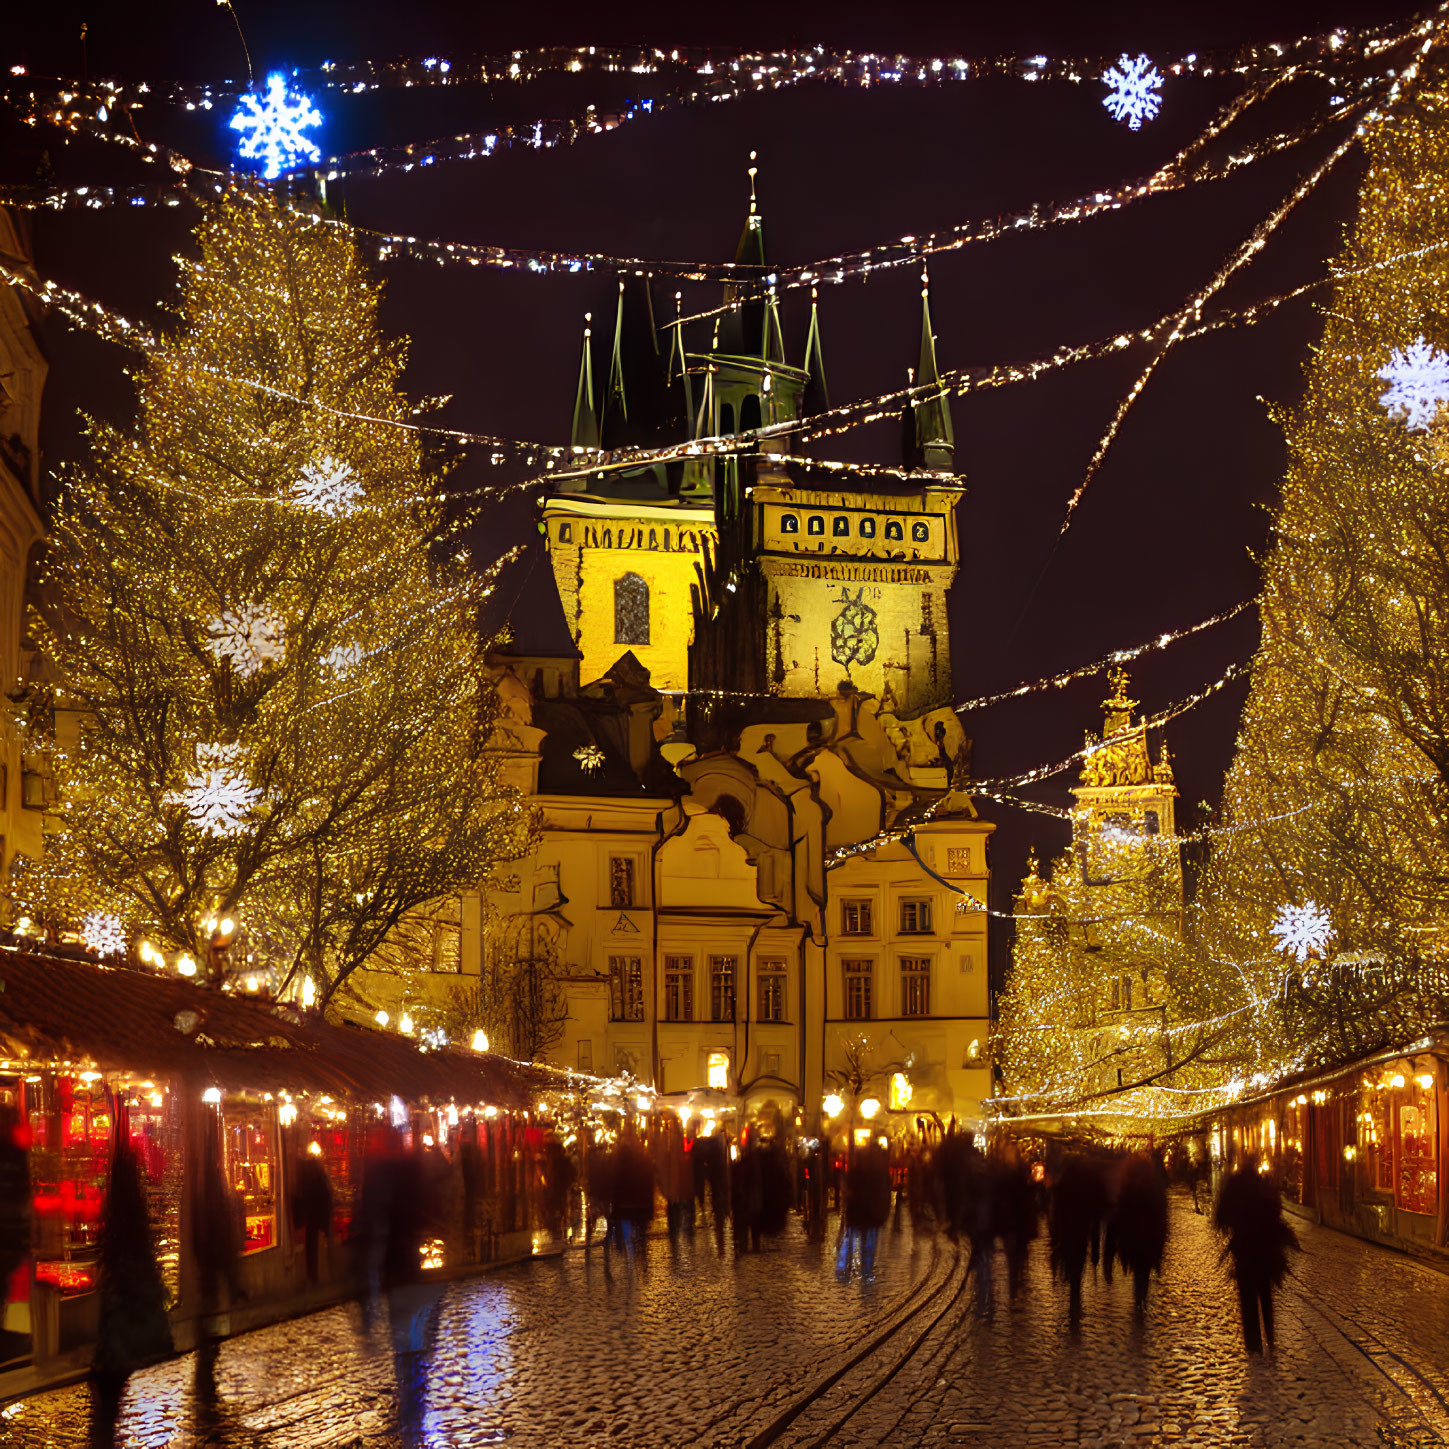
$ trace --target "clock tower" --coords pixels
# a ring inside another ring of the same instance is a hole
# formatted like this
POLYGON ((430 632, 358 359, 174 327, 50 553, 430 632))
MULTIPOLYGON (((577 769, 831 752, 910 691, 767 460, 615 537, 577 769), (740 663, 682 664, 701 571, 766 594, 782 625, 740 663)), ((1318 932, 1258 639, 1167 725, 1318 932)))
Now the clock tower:
POLYGON ((921 346, 905 417, 905 468, 857 473, 763 452, 741 461, 743 486, 716 500, 720 547, 697 587, 695 643, 691 653, 691 684, 697 688, 814 698, 835 696, 843 684, 873 696, 898 717, 914 717, 952 702, 947 596, 959 560, 955 512, 962 484, 953 470, 954 440, 947 394, 941 381, 931 327, 928 286, 923 285, 921 346))

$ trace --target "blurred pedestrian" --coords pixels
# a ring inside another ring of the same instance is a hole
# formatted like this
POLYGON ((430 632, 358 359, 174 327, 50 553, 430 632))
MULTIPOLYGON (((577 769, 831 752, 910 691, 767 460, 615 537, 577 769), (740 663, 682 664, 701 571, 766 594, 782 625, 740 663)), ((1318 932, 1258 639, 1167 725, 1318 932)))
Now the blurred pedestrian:
POLYGON ((1007 1262, 1009 1294, 1014 1300, 1022 1287, 1030 1242, 1036 1237, 1038 1229, 1036 1189, 1032 1179, 1030 1166, 1021 1156, 1014 1143, 1007 1143, 994 1165, 992 1189, 995 1234, 1000 1238, 1007 1262))
POLYGON ((629 1131, 622 1134, 615 1150, 614 1188, 611 1219, 615 1244, 624 1250, 626 1263, 644 1268, 644 1242, 655 1213, 655 1187, 653 1162, 639 1139, 629 1131))
POLYGON ((90 1375, 93 1446, 112 1446, 125 1384, 132 1371, 170 1355, 173 1349, 167 1307, 167 1293, 157 1262, 144 1186, 138 1162, 128 1143, 118 1141, 112 1160, 108 1188, 101 1218, 97 1269, 99 1312, 96 1344, 90 1375))
POLYGON ((31 1192, 28 1154, 25 1143, 28 1139, 28 1131, 13 1105, 0 1105, 0 1328, 3 1328, 4 1314, 12 1280, 29 1255, 31 1244, 31 1192))
POLYGON ((1069 1321, 1074 1330, 1079 1327, 1082 1314, 1082 1282, 1089 1249, 1097 1236, 1105 1205, 1105 1192, 1100 1165, 1089 1158, 1073 1155, 1062 1162, 1051 1190, 1049 1225, 1052 1269, 1066 1279, 1069 1289, 1069 1321))
POLYGON ((1134 1304, 1138 1317, 1143 1316, 1152 1272, 1160 1272, 1168 1231, 1166 1175, 1160 1159, 1155 1154, 1135 1153, 1122 1164, 1113 1225, 1113 1235, 1117 1256, 1124 1270, 1133 1276, 1134 1304))
POLYGON ((293 1230, 303 1234, 307 1283, 314 1286, 318 1280, 319 1250, 321 1237, 331 1238, 333 1195, 330 1181, 320 1155, 309 1151, 295 1160, 290 1207, 293 1230))
POLYGON ((869 1274, 872 1268, 879 1230, 890 1218, 891 1188, 887 1152, 872 1141, 852 1148, 845 1174, 843 1226, 841 1249, 838 1267, 843 1269, 858 1252, 862 1272, 869 1274))
POLYGON ((1249 1354, 1261 1354, 1265 1339, 1270 1350, 1274 1344, 1273 1292, 1288 1270, 1287 1250, 1300 1248, 1296 1234, 1283 1216, 1281 1198, 1275 1179, 1261 1171, 1257 1154, 1249 1154, 1225 1182, 1214 1216, 1215 1226, 1229 1237, 1223 1255, 1231 1255, 1238 1293, 1245 1348, 1249 1354))
POLYGON ((228 1186, 222 1165, 218 1123, 209 1117, 204 1123, 203 1149, 192 1178, 191 1239, 199 1289, 198 1337, 194 1387, 200 1399, 215 1397, 215 1368, 221 1337, 219 1318, 223 1310, 244 1297, 240 1279, 240 1260, 243 1232, 240 1204, 228 1186))

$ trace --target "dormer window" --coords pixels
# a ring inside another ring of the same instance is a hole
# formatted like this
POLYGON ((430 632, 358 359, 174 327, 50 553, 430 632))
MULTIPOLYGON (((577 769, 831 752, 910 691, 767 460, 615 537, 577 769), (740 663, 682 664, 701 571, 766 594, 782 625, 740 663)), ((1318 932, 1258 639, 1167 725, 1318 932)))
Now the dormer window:
POLYGON ((809 535, 816 536, 823 536, 825 530, 823 517, 818 515, 811 515, 807 521, 807 531, 809 535))
POLYGON ((850 525, 848 517, 842 516, 835 516, 832 521, 832 532, 834 537, 848 537, 850 533, 850 525))
POLYGON ((889 541, 902 541, 904 537, 902 523, 898 520, 888 520, 885 525, 885 538, 889 541))
POLYGON ((927 523, 923 521, 917 521, 912 524, 912 539, 916 542, 925 542, 929 541, 929 527, 927 523))
POLYGON ((781 517, 781 533, 786 534, 799 534, 799 520, 798 515, 791 513, 784 513, 781 517))
POLYGON ((866 538, 874 538, 876 531, 876 524, 874 518, 866 517, 860 520, 859 527, 860 536, 866 538))

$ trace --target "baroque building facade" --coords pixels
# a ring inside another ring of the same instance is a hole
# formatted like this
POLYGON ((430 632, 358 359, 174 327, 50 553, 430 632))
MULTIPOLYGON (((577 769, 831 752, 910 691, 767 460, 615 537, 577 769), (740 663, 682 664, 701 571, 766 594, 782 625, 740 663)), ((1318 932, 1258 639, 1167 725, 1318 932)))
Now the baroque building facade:
POLYGON ((1054 1103, 1103 1103, 1116 1091, 1147 1080, 1172 1060, 1169 963, 1182 934, 1184 901, 1181 845, 1176 828, 1176 785, 1165 741, 1152 759, 1146 724, 1136 719, 1137 702, 1129 697, 1126 671, 1112 670, 1101 735, 1087 731, 1079 779, 1072 791, 1071 844, 1042 871, 1034 851, 1015 901, 1016 936, 1001 1008, 1001 1055, 1005 1069, 1005 1098, 1020 1113, 1054 1115, 1054 1103))
POLYGON ((542 503, 543 567, 537 557, 508 613, 509 641, 492 656, 502 707, 492 740, 539 823, 536 850, 458 905, 459 971, 413 974, 389 1007, 419 1017, 476 983, 550 977, 547 1022, 502 1027, 509 1039, 582 1071, 627 1072, 674 1099, 793 1112, 814 1125, 826 1095, 875 1096, 904 1124, 923 1111, 978 1126, 990 1087, 986 932, 989 823, 979 819, 969 793, 969 745, 954 707, 946 600, 958 567, 953 431, 923 287, 921 339, 900 470, 841 470, 804 459, 792 426, 827 404, 819 314, 813 297, 797 364, 788 355, 780 302, 766 283, 764 228, 751 174, 750 208, 734 262, 761 286, 729 285, 706 348, 691 351, 682 326, 657 327, 647 286, 620 285, 611 329, 586 324, 571 427, 580 469, 542 503), (630 447, 676 444, 671 461, 633 462, 630 447))

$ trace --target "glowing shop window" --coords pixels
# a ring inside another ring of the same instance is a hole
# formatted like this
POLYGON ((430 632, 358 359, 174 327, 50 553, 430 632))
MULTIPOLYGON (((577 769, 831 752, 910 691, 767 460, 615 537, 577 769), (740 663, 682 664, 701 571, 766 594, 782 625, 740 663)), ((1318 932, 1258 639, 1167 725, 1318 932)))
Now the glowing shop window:
POLYGON ((904 1073, 898 1072, 892 1075, 890 1083, 889 1102, 891 1111, 901 1111, 909 1108, 913 1094, 913 1089, 908 1077, 904 1073))
POLYGON ((244 1220, 243 1253, 257 1252, 276 1246, 276 1164, 277 1148, 273 1105, 265 1102, 248 1101, 244 1096, 228 1094, 220 1112, 224 1148, 223 1161, 229 1188, 240 1199, 244 1220))
POLYGON ((710 1052, 707 1058, 707 1084, 711 1089, 725 1091, 729 1090, 730 1060, 728 1053, 722 1052, 710 1052))

